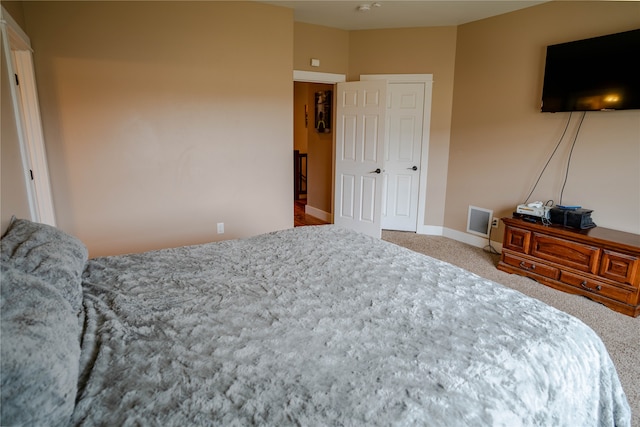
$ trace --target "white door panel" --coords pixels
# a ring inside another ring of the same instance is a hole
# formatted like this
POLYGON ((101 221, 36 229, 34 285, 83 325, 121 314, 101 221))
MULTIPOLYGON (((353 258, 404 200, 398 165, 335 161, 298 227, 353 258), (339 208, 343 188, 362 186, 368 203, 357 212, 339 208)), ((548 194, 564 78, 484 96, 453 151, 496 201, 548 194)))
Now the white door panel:
POLYGON ((355 191, 355 178, 353 175, 349 175, 343 174, 341 177, 340 187, 340 191, 342 195, 342 200, 340 204, 340 211, 338 216, 343 218, 354 219, 353 195, 355 191))
POLYGON ((397 83, 389 85, 388 95, 387 130, 385 153, 385 172, 386 176, 384 193, 385 197, 385 213, 381 220, 382 227, 388 229, 410 231, 416 231, 418 207, 422 141, 425 85, 421 83, 397 83))
POLYGON ((362 139, 363 143, 361 146, 363 150, 362 159, 365 162, 370 162, 374 164, 378 163, 380 159, 379 152, 380 145, 379 132, 380 123, 378 115, 366 115, 362 118, 364 122, 363 129, 364 134, 362 139))
POLYGON ((33 52, 31 48, 30 39, 6 10, 2 7, 0 11, 1 31, 0 43, 2 43, 3 61, 6 65, 7 73, 11 76, 8 96, 13 110, 24 177, 24 188, 28 202, 31 220, 55 226, 56 224, 50 180, 40 113, 33 61, 33 52))
POLYGON ((401 175, 396 176, 396 185, 395 189, 396 195, 395 211, 394 213, 396 216, 409 217, 411 213, 411 191, 413 180, 414 182, 413 176, 401 175))
POLYGON ((364 176, 362 179, 361 194, 360 198, 361 204, 360 209, 361 215, 359 219, 362 222, 373 224, 376 220, 376 194, 378 187, 376 178, 368 177, 364 176))
POLYGON ((342 138, 343 143, 340 147, 341 161, 347 161, 347 160, 355 162, 356 158, 356 123, 357 119, 356 116, 346 116, 342 118, 343 127, 342 138))
POLYGON ((386 80, 376 81, 341 83, 337 84, 336 109, 336 161, 334 223, 343 226, 377 237, 381 237, 382 177, 384 140, 385 134, 384 130, 386 110, 386 80))

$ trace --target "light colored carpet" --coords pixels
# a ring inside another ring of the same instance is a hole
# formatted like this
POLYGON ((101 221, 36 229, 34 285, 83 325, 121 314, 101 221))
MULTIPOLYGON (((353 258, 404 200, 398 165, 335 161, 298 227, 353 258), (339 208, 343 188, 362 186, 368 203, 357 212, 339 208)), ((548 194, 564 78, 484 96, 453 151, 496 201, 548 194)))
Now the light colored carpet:
POLYGON ((383 230, 382 239, 458 266, 491 280, 517 290, 578 318, 588 325, 599 335, 606 346, 616 367, 632 411, 632 427, 640 427, 640 317, 634 318, 615 312, 600 304, 583 297, 566 293, 553 289, 521 276, 500 271, 496 267, 500 256, 486 251, 445 237, 420 235, 414 233, 383 230))

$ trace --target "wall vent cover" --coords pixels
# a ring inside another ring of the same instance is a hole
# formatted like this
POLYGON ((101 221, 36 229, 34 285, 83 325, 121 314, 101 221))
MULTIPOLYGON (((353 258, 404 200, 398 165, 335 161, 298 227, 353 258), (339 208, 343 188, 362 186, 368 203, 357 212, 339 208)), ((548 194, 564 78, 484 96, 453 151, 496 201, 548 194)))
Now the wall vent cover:
POLYGON ((481 208, 470 205, 468 211, 467 232, 485 237, 489 237, 491 223, 493 216, 493 211, 488 209, 481 208))

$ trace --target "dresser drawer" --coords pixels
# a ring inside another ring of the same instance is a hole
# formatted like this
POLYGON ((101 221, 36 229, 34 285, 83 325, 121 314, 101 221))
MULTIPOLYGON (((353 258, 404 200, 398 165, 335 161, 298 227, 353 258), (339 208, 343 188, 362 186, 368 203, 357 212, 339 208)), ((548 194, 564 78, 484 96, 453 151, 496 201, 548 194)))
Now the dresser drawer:
POLYGON ((514 251, 523 253, 528 254, 530 249, 531 237, 532 233, 530 231, 519 228, 507 226, 505 230, 505 235, 503 245, 503 247, 514 251))
POLYGON ((640 259, 634 256, 623 254, 608 250, 604 250, 603 253, 600 268, 600 276, 604 277, 617 282, 629 284, 638 287, 640 280, 640 259))
POLYGON ((511 254, 507 252, 503 252, 503 262, 509 265, 520 268, 521 270, 526 271, 540 275, 549 278, 554 279, 558 279, 559 275, 559 269, 546 265, 542 263, 538 263, 534 261, 524 259, 511 254))
POLYGON ((636 299, 637 293, 629 290, 591 280, 569 272, 561 271, 560 276, 560 281, 567 284, 571 285, 583 290, 629 304, 635 304, 637 303, 636 299))
POLYGON ((591 246, 580 243, 557 238, 542 234, 537 233, 533 233, 531 249, 531 255, 539 258, 570 267, 574 269, 586 272, 597 275, 600 250, 596 247, 591 246))

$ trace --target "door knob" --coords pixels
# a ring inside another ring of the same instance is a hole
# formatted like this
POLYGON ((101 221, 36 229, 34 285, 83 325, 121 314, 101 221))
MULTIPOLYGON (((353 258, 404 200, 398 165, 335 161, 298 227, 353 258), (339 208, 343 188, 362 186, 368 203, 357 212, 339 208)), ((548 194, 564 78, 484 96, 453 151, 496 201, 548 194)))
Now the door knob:
POLYGON ((381 173, 381 169, 379 168, 378 168, 375 170, 370 172, 370 173, 374 173, 379 174, 381 173))
POLYGON ((417 171, 418 167, 414 165, 413 167, 407 168, 407 169, 415 171, 417 171))

